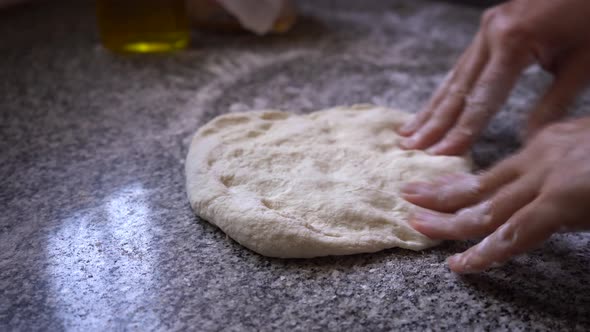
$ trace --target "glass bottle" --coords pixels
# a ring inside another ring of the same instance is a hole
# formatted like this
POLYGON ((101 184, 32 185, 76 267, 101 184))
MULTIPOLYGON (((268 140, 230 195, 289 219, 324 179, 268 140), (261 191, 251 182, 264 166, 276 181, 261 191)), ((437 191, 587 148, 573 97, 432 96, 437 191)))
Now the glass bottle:
POLYGON ((186 11, 184 0, 97 0, 97 18, 102 44, 108 49, 115 52, 132 53, 156 53, 176 51, 185 48, 190 40, 190 25, 186 11))

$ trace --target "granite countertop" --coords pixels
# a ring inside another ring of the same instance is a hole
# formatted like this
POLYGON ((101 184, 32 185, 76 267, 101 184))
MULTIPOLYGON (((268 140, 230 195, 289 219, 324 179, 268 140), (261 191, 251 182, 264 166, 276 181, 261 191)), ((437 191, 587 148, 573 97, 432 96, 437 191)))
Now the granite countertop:
MULTIPOLYGON (((302 260, 269 259, 237 245, 216 228, 194 216, 185 196, 183 162, 191 134, 203 123, 219 113, 267 107, 303 112, 335 105, 365 102, 394 106, 413 112, 423 103, 476 31, 480 10, 442 2, 382 0, 300 1, 303 19, 292 33, 282 37, 224 36, 196 33, 191 50, 168 56, 115 57, 99 47, 91 1, 50 1, 11 9, 0 14, 0 250, 0 330, 255 330, 477 330, 590 330, 590 235, 556 235, 543 247, 489 273, 461 277, 448 271, 444 258, 467 247, 470 243, 450 242, 423 252, 394 249, 372 254, 302 260)), ((519 124, 526 109, 550 79, 537 68, 527 70, 510 101, 473 150, 476 163, 483 168, 517 148, 519 124)), ((579 112, 590 107, 587 94, 575 108, 579 112)))

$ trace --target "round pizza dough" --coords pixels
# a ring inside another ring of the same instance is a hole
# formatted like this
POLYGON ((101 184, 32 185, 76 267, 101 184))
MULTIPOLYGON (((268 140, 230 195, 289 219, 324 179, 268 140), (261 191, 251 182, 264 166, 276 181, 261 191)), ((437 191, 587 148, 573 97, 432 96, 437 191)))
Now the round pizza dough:
POLYGON ((192 207, 199 216, 217 226, 242 245, 262 255, 286 258, 300 258, 373 252, 394 247, 420 250, 438 244, 415 230, 406 222, 413 206, 400 197, 399 189, 405 182, 431 179, 444 173, 468 171, 471 166, 467 158, 429 155, 422 151, 404 151, 397 146, 400 139, 395 130, 412 116, 408 113, 370 105, 356 105, 349 107, 339 107, 303 115, 270 110, 227 114, 217 117, 198 130, 191 143, 185 166, 188 196, 192 207))

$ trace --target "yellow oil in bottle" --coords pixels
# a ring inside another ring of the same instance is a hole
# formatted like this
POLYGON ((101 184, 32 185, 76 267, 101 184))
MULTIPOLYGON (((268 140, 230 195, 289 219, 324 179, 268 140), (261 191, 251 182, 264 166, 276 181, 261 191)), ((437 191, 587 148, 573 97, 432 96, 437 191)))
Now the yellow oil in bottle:
POLYGON ((97 0, 97 17, 101 41, 106 48, 115 52, 132 53, 154 53, 171 52, 185 48, 190 40, 190 24, 186 12, 184 0, 97 0))

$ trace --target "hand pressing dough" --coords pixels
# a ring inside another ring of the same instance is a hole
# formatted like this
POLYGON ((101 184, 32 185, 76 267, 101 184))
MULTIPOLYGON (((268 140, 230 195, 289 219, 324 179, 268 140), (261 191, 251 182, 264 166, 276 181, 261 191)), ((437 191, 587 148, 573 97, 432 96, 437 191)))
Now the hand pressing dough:
POLYGON ((357 105, 350 107, 339 107, 303 115, 269 110, 227 114, 217 117, 200 129, 193 138, 186 162, 187 191, 192 208, 202 218, 217 226, 242 245, 260 254, 274 257, 295 258, 375 252, 387 248, 398 247, 416 250, 425 249, 438 243, 413 230, 407 222, 413 205, 400 198, 399 189, 405 182, 430 179, 445 173, 469 171, 470 162, 464 157, 432 156, 422 151, 404 151, 397 147, 401 137, 394 131, 413 115, 399 111, 370 105, 357 105))

